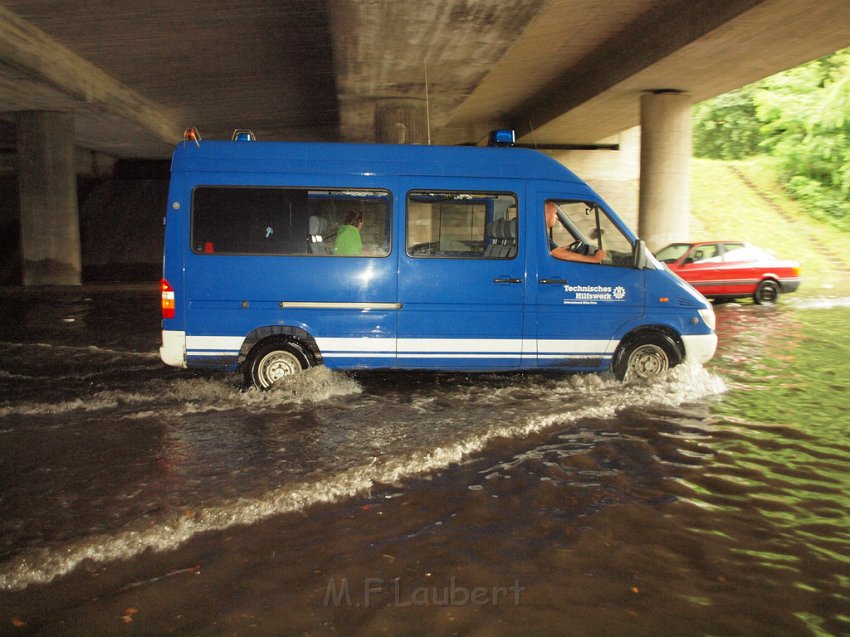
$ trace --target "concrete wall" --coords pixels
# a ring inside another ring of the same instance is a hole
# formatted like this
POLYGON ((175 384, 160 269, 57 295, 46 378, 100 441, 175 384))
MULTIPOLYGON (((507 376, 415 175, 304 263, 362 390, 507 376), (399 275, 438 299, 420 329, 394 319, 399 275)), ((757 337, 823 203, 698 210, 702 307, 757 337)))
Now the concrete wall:
POLYGON ((607 139, 599 141, 603 144, 619 144, 619 150, 568 151, 550 154, 588 183, 615 211, 633 231, 637 233, 638 223, 640 161, 640 127, 635 127, 607 139))
MULTIPOLYGON (((157 280, 161 274, 163 230, 162 220, 165 212, 168 183, 168 162, 154 166, 146 162, 139 164, 130 162, 119 166, 114 177, 97 179, 83 178, 78 180, 80 230, 82 257, 83 282, 157 280)), ((0 244, 4 248, 0 252, 0 285, 21 285, 20 218, 18 207, 18 185, 15 176, 0 176, 0 244)))
POLYGON ((91 180, 81 185, 80 210, 81 237, 84 281, 109 281, 157 280, 161 275, 163 232, 163 218, 165 214, 168 188, 167 163, 166 170, 136 169, 131 165, 119 166, 114 177, 106 180, 91 180))

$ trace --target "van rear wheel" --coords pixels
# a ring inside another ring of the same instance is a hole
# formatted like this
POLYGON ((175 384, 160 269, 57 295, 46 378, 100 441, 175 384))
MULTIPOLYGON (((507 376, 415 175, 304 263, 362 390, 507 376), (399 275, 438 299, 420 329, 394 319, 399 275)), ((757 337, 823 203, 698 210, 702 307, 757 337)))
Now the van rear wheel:
POLYGON ((301 372, 311 366, 311 359, 297 342, 279 339, 274 339, 259 343, 250 351, 244 366, 245 385, 253 385, 259 389, 266 390, 283 377, 301 372))
POLYGON ((616 378, 620 380, 627 380, 633 378, 647 379, 659 376, 682 361, 681 351, 671 337, 660 333, 639 334, 629 339, 619 347, 614 357, 613 367, 616 378))

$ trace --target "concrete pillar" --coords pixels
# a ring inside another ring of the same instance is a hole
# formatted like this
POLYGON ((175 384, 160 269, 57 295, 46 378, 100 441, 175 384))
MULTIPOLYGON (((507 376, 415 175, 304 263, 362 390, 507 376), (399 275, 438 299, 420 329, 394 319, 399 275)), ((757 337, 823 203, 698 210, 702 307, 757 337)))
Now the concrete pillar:
POLYGON ((418 99, 388 98, 380 100, 376 103, 375 118, 375 142, 380 143, 403 144, 429 144, 428 125, 428 117, 425 100, 418 99))
POLYGON ((661 91, 641 96, 641 137, 639 211, 638 233, 651 250, 656 250, 673 241, 687 241, 690 210, 690 168, 692 141, 691 100, 690 95, 670 91, 661 91))
POLYGON ((74 141, 74 114, 66 113, 34 111, 17 113, 16 120, 21 226, 22 285, 79 285, 81 281, 81 262, 76 173, 77 163, 74 141))

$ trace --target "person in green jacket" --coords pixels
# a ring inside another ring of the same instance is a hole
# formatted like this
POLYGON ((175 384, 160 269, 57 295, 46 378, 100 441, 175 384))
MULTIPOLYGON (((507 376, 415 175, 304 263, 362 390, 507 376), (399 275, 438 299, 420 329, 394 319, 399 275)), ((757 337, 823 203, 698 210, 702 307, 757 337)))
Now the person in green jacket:
POLYGON ((344 222, 338 229, 334 247, 334 254, 341 255, 362 255, 363 249, 360 231, 363 225, 363 214, 361 210, 351 210, 346 214, 344 222))

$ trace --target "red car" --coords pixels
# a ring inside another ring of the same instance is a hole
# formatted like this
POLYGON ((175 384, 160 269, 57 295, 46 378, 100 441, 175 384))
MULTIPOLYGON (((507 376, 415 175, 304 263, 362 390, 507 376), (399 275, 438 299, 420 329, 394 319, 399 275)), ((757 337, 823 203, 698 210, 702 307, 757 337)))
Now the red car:
POLYGON ((775 302, 780 293, 794 292, 800 286, 800 267, 797 262, 778 260, 766 251, 747 242, 735 241, 718 242, 673 243, 656 252, 656 257, 682 278, 708 298, 724 300, 751 296, 756 304, 770 304, 775 302))

